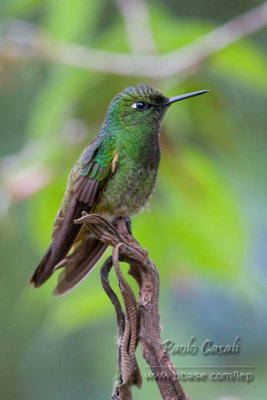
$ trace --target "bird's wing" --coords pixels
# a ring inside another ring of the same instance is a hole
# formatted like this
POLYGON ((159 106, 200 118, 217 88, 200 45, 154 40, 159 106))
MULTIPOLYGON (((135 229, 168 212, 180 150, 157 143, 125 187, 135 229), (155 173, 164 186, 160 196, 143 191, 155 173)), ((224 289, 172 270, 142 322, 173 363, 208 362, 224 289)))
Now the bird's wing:
POLYGON ((67 255, 79 232, 81 225, 74 224, 74 220, 80 217, 83 210, 89 212, 97 200, 107 178, 114 169, 112 168, 114 157, 116 158, 115 139, 113 135, 109 134, 103 134, 97 136, 84 151, 79 160, 71 172, 68 181, 67 189, 61 206, 55 221, 52 235, 53 241, 34 273, 31 281, 37 287, 43 284, 50 276, 53 272, 56 265, 67 255))

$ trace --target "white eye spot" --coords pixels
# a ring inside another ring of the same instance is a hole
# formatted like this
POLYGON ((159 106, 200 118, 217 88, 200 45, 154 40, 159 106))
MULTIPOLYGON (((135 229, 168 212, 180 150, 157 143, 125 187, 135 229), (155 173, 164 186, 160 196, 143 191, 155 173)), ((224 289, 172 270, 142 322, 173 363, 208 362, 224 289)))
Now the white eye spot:
POLYGON ((139 111, 141 111, 146 110, 150 108, 150 105, 148 103, 141 101, 134 103, 131 107, 138 110, 139 111))

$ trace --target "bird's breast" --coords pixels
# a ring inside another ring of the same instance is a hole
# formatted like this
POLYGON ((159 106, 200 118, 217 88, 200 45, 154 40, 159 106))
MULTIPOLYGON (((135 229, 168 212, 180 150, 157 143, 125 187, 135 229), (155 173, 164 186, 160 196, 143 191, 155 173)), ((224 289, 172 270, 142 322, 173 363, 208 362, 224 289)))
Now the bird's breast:
POLYGON ((158 163, 151 166, 147 164, 143 165, 140 163, 125 158, 118 160, 118 164, 116 170, 109 179, 103 192, 95 208, 95 212, 105 215, 120 216, 130 216, 138 213, 147 203, 154 189, 158 171, 158 163))

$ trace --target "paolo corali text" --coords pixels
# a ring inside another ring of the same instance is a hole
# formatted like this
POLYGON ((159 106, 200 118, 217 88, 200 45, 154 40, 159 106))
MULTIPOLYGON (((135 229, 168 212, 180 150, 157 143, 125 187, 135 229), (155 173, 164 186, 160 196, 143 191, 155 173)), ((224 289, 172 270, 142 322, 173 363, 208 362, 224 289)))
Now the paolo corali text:
POLYGON ((174 355, 195 355, 199 353, 199 352, 207 356, 212 355, 210 356, 220 355, 218 356, 227 355, 237 355, 240 353, 241 339, 240 337, 236 336, 232 343, 226 344, 215 343, 212 339, 206 339, 198 345, 194 336, 192 336, 187 344, 176 344, 173 340, 169 339, 165 340, 163 343, 168 351, 170 353, 174 355))

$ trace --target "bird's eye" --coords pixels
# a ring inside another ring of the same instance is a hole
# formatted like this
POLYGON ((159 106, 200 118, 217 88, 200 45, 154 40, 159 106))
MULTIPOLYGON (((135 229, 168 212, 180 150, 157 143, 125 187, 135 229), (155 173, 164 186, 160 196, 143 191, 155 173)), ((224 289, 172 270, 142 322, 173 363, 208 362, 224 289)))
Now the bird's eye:
POLYGON ((150 108, 150 105, 144 102, 140 101, 141 102, 137 102, 133 104, 132 105, 131 107, 138 110, 138 111, 142 111, 146 110, 150 108))

